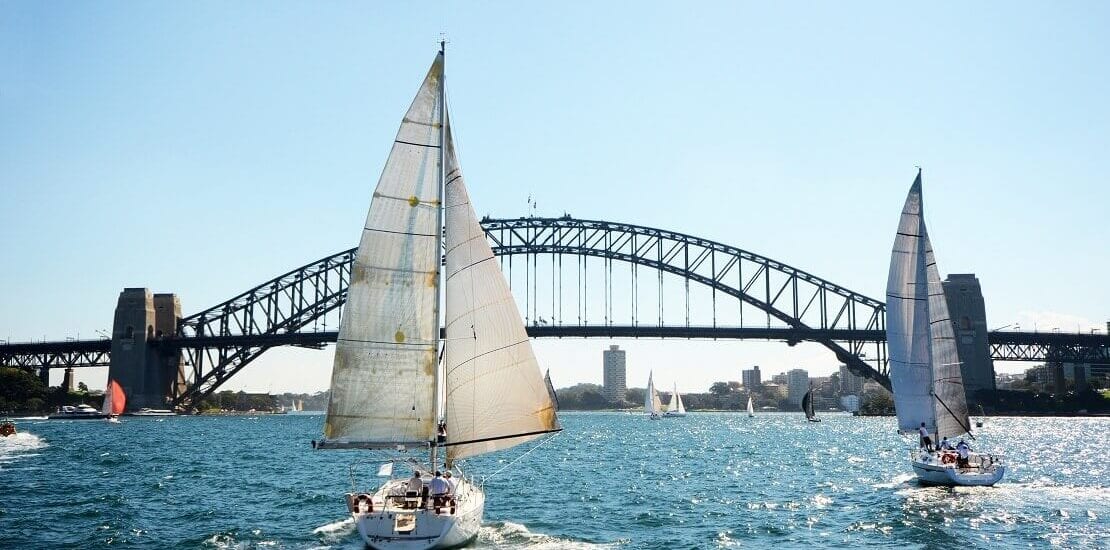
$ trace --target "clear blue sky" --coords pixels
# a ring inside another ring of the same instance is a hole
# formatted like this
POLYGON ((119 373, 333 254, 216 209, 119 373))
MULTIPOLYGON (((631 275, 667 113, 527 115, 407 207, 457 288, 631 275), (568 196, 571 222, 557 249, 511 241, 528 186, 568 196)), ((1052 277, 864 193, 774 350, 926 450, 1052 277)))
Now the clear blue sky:
MULTIPOLYGON (((449 35, 448 86, 462 164, 480 215, 524 216, 529 193, 538 201, 538 213, 631 222, 712 238, 775 258, 871 296, 882 296, 893 230, 916 164, 923 166, 928 219, 942 273, 975 272, 983 283, 990 325, 1069 329, 1101 327, 1110 316, 1106 162, 1110 156, 1110 3, 977 2, 918 6, 865 3, 449 2, 0 2, 0 340, 58 339, 110 328, 116 297, 125 285, 179 293, 186 314, 207 307, 280 273, 356 243, 372 190, 402 114, 432 58, 440 31, 449 35)), ((678 376, 676 364, 698 363, 682 375, 684 390, 702 390, 714 379, 739 379, 738 368, 758 363, 771 372, 799 366, 827 374, 836 360, 818 347, 760 343, 667 342, 628 342, 631 383, 654 367, 662 384, 678 376)), ((227 387, 277 391, 326 388, 331 353, 286 349, 248 368, 227 387)), ((608 341, 537 342, 535 347, 559 385, 600 379, 600 356, 608 341)), ((103 369, 83 374, 93 386, 103 384, 103 369)))

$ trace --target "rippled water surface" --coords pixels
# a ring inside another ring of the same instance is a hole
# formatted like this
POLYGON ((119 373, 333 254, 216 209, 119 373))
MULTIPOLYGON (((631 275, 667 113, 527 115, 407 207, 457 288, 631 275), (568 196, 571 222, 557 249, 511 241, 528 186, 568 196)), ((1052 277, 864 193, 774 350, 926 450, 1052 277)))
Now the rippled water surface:
MULTIPOLYGON (((820 424, 807 423, 800 414, 698 414, 658 422, 623 413, 563 413, 564 432, 487 482, 486 521, 477 548, 564 548, 601 546, 625 548, 826 547, 1019 547, 1110 548, 1110 419, 1034 418, 989 418, 976 445, 1011 457, 1007 477, 994 488, 929 489, 916 484, 906 457, 909 443, 895 433, 893 419, 828 414, 820 424)), ((127 418, 118 426, 99 421, 20 420, 20 436, 0 439, 0 548, 361 548, 361 542, 345 512, 341 494, 349 488, 348 464, 368 454, 356 451, 312 452, 308 442, 320 433, 323 417, 313 416, 127 418)), ((492 473, 523 452, 519 449, 469 461, 467 469, 478 476, 492 473)))

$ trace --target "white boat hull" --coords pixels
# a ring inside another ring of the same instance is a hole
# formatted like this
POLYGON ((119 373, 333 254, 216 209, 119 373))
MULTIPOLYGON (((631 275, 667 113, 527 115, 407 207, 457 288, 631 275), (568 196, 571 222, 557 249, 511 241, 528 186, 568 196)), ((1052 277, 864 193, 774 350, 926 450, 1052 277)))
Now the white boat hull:
POLYGON ((1002 479, 1005 473, 1005 465, 992 460, 984 461, 984 455, 974 454, 969 459, 973 466, 966 468, 959 468, 953 463, 943 463, 936 453, 919 453, 910 460, 920 483, 928 485, 953 486, 992 486, 1002 479))
POLYGON ((426 508, 408 509, 385 504, 386 498, 383 491, 374 495, 374 511, 351 513, 363 541, 371 548, 378 550, 423 550, 457 548, 471 543, 477 538, 484 511, 484 493, 476 487, 467 483, 460 483, 454 515, 447 505, 437 511, 430 507, 426 508))
POLYGON ((685 417, 687 413, 683 412, 666 412, 665 414, 664 412, 664 417, 685 417))

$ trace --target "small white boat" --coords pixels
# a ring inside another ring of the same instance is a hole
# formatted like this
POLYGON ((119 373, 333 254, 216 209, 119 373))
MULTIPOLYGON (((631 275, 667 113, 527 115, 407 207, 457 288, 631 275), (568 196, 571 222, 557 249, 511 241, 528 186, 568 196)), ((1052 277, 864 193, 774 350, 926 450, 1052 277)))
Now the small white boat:
POLYGON ((138 410, 127 414, 130 416, 176 416, 176 414, 173 410, 161 409, 141 408, 138 410))
POLYGON ((687 414, 680 394, 677 389, 677 384, 675 384, 674 390, 669 404, 667 410, 664 415, 666 417, 683 417, 687 414))
POLYGON ((754 408, 753 399, 751 395, 749 393, 749 398, 747 404, 747 413, 749 417, 754 417, 754 408))
MULTIPOLYGON (((921 189, 920 169, 905 202, 892 250, 887 290, 887 337, 891 380, 900 433, 918 435, 922 429, 929 434, 933 444, 944 438, 955 439, 971 431, 959 356, 955 343, 955 330, 949 314, 942 284, 924 219, 921 189)), ((960 460, 958 454, 948 450, 934 450, 922 436, 919 440, 920 449, 911 453, 911 465, 920 482, 939 485, 993 485, 1005 475, 1002 457, 968 451, 967 461, 960 460)))
MULTIPOLYGON (((346 505, 364 542, 373 549, 440 549, 464 545, 477 538, 486 499, 481 485, 470 480, 456 467, 459 460, 510 448, 559 430, 553 391, 545 382, 511 291, 480 225, 459 168, 445 99, 444 54, 441 49, 404 117, 372 199, 354 262, 335 354, 323 440, 314 445, 317 449, 365 449, 391 453, 428 453, 426 463, 411 457, 400 460, 426 480, 439 470, 454 472, 454 491, 436 495, 443 481, 425 485, 392 478, 373 491, 347 493, 346 505)), ((395 459, 378 473, 391 476, 395 459)))
POLYGON ((663 410, 662 403, 653 382, 653 373, 649 371, 649 380, 645 392, 644 414, 651 420, 657 420, 662 418, 663 410))

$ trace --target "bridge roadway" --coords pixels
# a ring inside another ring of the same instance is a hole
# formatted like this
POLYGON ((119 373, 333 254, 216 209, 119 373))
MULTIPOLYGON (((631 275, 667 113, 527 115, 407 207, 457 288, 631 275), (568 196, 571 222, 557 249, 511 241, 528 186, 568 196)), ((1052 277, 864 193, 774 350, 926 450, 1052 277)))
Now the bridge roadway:
MULTIPOLYGON (((747 340, 780 341, 792 345, 802 342, 819 342, 825 340, 885 343, 885 332, 877 330, 802 330, 790 328, 683 326, 588 325, 584 326, 529 325, 525 328, 532 338, 611 338, 747 340)), ((1110 337, 1100 334, 1041 332, 996 331, 987 333, 991 359, 1009 361, 1110 362, 1110 337)), ((0 366, 28 368, 72 368, 109 366, 112 340, 105 339, 0 344, 0 366)), ((212 347, 270 347, 287 345, 320 348, 337 340, 338 331, 316 331, 273 334, 173 337, 158 340, 155 345, 181 349, 212 347)))

